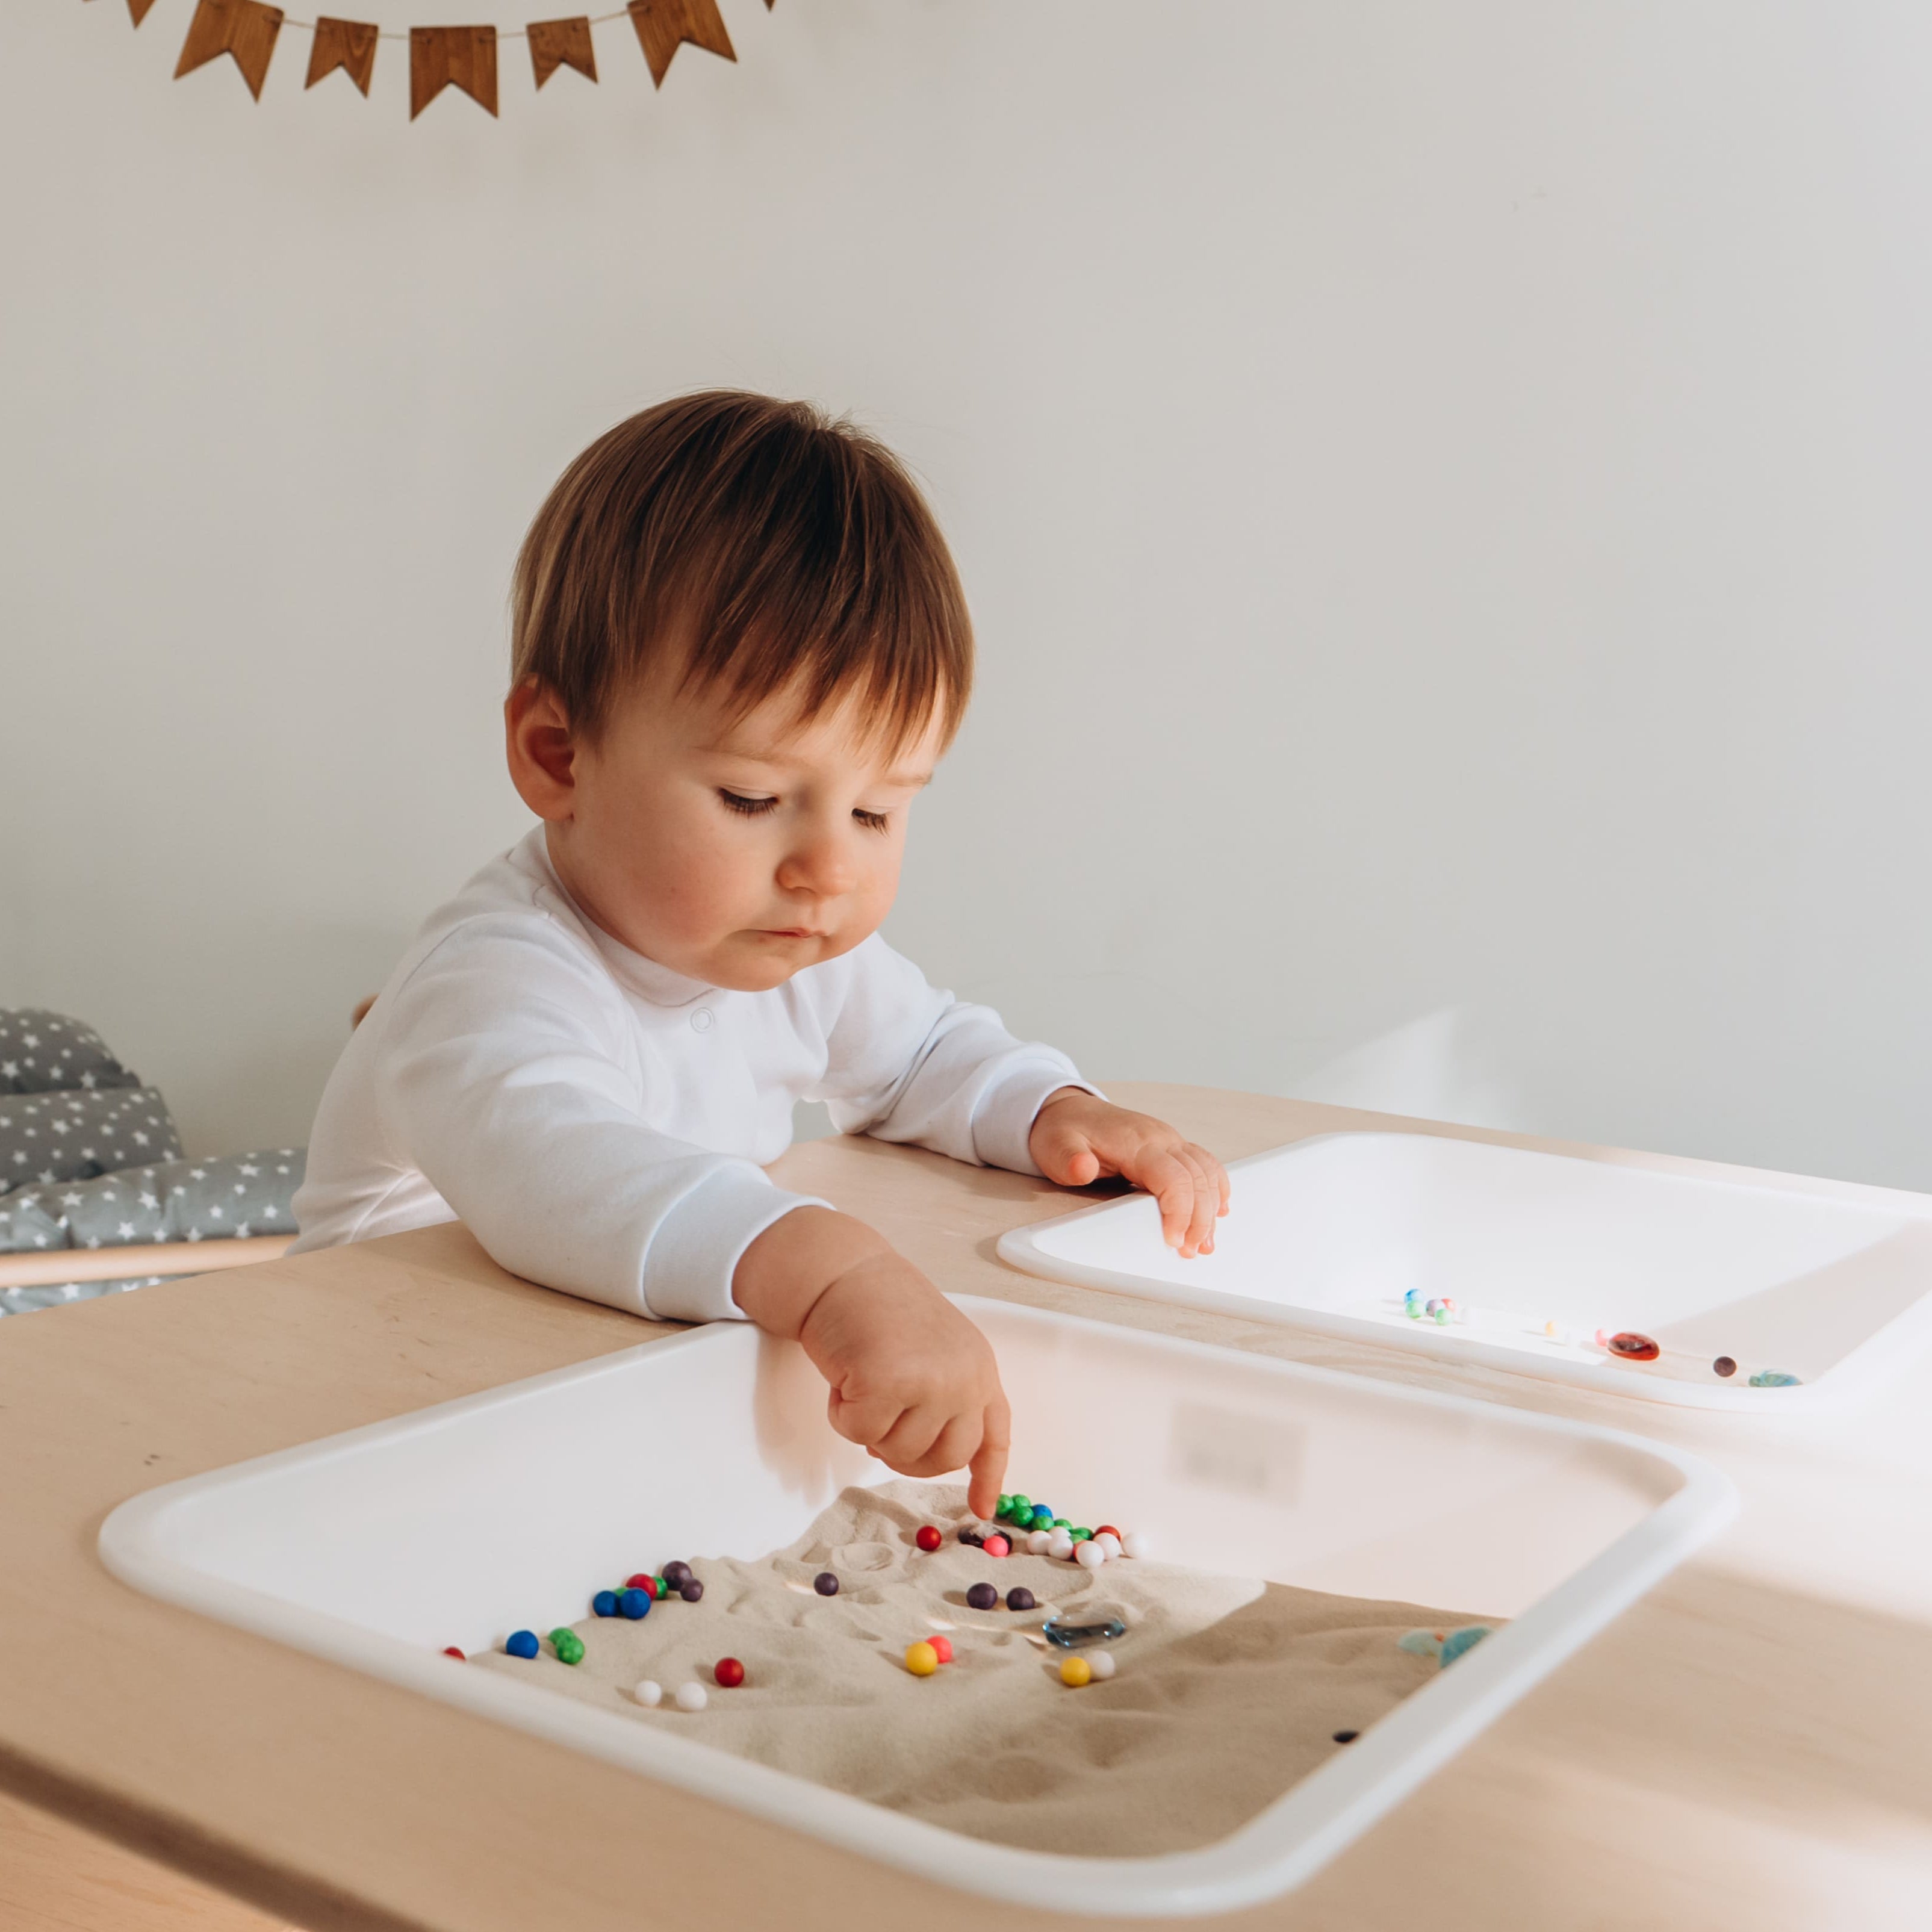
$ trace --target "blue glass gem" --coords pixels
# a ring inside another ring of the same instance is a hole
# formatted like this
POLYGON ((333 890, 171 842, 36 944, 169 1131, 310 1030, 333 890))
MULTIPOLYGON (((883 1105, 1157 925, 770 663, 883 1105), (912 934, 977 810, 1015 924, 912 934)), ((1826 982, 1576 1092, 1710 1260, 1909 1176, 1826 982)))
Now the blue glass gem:
POLYGON ((1490 1634, 1490 1627, 1473 1624, 1451 1631, 1443 1642, 1440 1654, 1440 1664, 1444 1669, 1490 1634))
POLYGON ((1126 1625, 1118 1618, 1110 1618, 1103 1622, 1084 1624, 1073 1624, 1058 1618, 1047 1620, 1042 1626, 1042 1633, 1052 1643, 1064 1648, 1072 1649, 1096 1643, 1111 1642, 1125 1634, 1126 1625))
POLYGON ((534 1659, 539 1653, 539 1640, 533 1632, 528 1630, 518 1630, 506 1640, 504 1648, 508 1654, 524 1659, 534 1659))
POLYGON ((652 1599, 648 1593, 640 1588, 627 1588, 616 1594, 616 1610, 623 1617, 632 1620, 641 1619, 647 1615, 651 1607, 652 1599))
POLYGON ((1795 1376, 1780 1372, 1764 1371, 1753 1374, 1749 1378, 1749 1385, 1754 1388, 1786 1388, 1800 1385, 1801 1379, 1795 1376))

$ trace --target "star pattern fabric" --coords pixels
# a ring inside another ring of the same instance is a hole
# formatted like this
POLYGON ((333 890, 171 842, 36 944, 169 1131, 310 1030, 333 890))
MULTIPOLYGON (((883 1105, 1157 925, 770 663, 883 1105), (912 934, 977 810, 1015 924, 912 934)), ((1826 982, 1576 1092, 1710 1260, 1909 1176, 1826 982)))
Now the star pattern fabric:
MULTIPOLYGON (((213 1159, 188 1160, 164 1099, 114 1058, 98 1034, 76 1019, 39 1010, 0 1010, 0 1256, 296 1233, 291 1201, 304 1174, 305 1149, 280 1148, 213 1159)), ((148 1276, 0 1288, 0 1317, 152 1286, 166 1277, 148 1276)))
POLYGON ((78 1020, 43 1009, 0 1010, 0 1095, 140 1087, 140 1078, 116 1060, 98 1034, 78 1020))
POLYGON ((304 1172, 304 1150, 282 1148, 213 1159, 182 1160, 122 1170, 98 1179, 22 1188, 0 1198, 0 1254, 293 1234, 297 1231, 290 1202, 304 1172))

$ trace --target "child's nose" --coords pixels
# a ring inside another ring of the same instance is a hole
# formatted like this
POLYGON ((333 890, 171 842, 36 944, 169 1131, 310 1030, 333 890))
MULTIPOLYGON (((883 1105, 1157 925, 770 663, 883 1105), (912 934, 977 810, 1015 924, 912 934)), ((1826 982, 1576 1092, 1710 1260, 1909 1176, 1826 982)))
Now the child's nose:
POLYGON ((857 869, 849 842, 836 832, 826 831, 800 844, 788 855, 778 869, 778 883, 785 890, 808 892, 818 897, 834 898, 851 892, 857 883, 857 869))

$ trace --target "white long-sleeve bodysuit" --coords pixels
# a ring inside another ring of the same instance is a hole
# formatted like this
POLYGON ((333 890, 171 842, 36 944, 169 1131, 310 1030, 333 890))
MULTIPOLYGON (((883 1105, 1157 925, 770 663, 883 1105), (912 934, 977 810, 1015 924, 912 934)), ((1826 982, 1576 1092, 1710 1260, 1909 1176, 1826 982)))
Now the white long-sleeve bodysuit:
POLYGON ((540 826, 429 917, 351 1040, 327 1084, 312 1135, 305 1181, 293 1202, 301 1250, 322 1248, 460 1218, 502 1266, 536 1282, 635 1312, 700 1322, 738 1316, 730 1286, 737 1259, 757 1234, 808 1198, 778 1189, 760 1170, 789 1144, 794 1102, 823 1100, 839 1129, 926 1147, 962 1160, 1035 1173, 1027 1142, 1039 1106, 1058 1088, 1084 1084, 1065 1054, 1012 1038, 988 1008, 955 1000, 877 937, 765 992, 719 990, 670 971, 622 946, 578 912, 550 866, 540 826))

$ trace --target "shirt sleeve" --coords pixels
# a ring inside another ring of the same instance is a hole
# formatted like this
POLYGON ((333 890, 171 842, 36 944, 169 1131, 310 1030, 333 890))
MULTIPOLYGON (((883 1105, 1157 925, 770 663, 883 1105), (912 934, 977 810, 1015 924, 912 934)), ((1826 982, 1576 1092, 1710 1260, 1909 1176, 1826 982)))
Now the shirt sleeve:
POLYGON ((932 987, 916 967, 874 935, 854 952, 852 976, 828 1036, 829 1064, 820 1090, 809 1096, 826 1101, 833 1124, 841 1130, 924 1147, 962 1161, 1037 1175, 1028 1144, 1040 1106, 1053 1092, 1071 1085, 1099 1096, 1066 1054, 1043 1043, 1021 1042, 1005 1029, 997 1012, 932 987))
POLYGON ((796 1207, 824 1204, 778 1189, 754 1162, 716 1153, 661 1132, 646 1124, 620 1045, 622 1022, 609 989, 562 940, 519 926, 494 931, 466 928, 446 940, 395 993, 376 1081, 376 1103, 391 1144, 413 1162, 500 1265, 534 1282, 643 1316, 694 1322, 742 1317, 730 1288, 737 1260, 758 1234, 796 1207))

